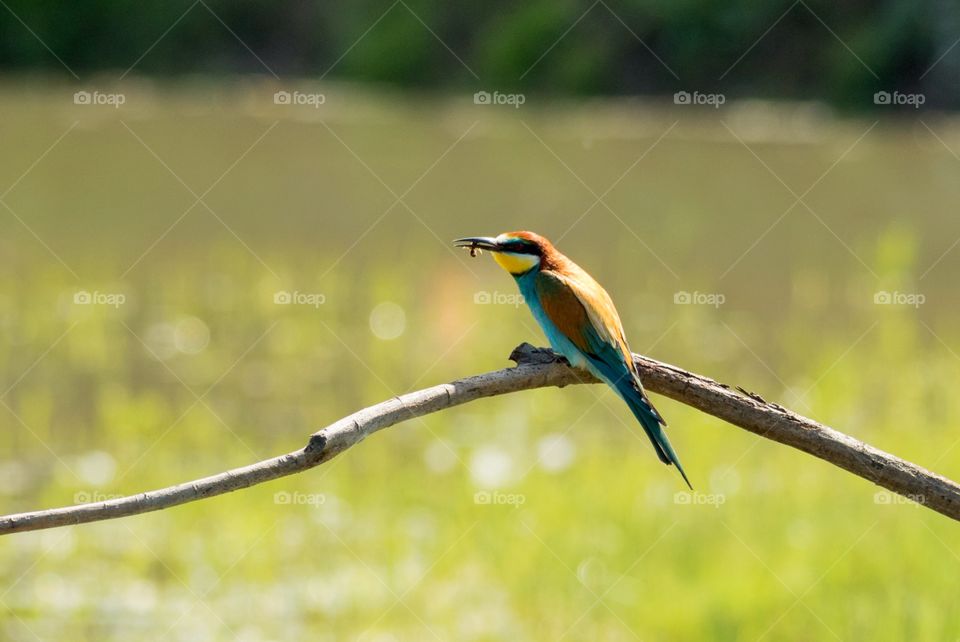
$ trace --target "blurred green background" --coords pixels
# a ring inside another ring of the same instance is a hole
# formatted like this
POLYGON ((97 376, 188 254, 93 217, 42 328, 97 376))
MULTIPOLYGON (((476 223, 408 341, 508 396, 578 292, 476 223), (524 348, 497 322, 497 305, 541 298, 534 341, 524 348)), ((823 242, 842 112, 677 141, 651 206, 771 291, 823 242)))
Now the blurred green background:
POLYGON ((452 4, 438 0, 362 0, 351 2, 184 0, 145 3, 128 0, 70 3, 35 0, 6 0, 0 14, 0 66, 16 71, 53 73, 78 80, 103 69, 121 73, 134 66, 143 74, 242 73, 318 76, 426 88, 461 89, 478 85, 550 95, 671 94, 679 90, 724 91, 728 96, 821 99, 854 111, 871 108, 874 91, 923 92, 926 108, 960 106, 959 4, 940 0, 911 3, 890 0, 837 3, 826 0, 780 0, 765 3, 650 0, 534 0, 529 2, 479 1, 452 4))
MULTIPOLYGON (((337 41, 317 40, 324 54, 295 63, 248 35, 261 29, 230 11, 264 12, 257 2, 231 8, 197 3, 179 25, 128 7, 130 26, 61 41, 52 34, 86 25, 67 6, 10 4, 0 29, 5 73, 0 80, 0 260, 0 491, 5 513, 105 499, 186 481, 302 447, 309 433, 362 407, 408 391, 508 365, 507 354, 521 341, 545 343, 509 278, 490 259, 453 251, 451 238, 529 228, 544 234, 603 283, 617 302, 633 350, 750 390, 951 478, 960 477, 956 429, 960 336, 957 295, 960 120, 946 111, 880 112, 865 93, 853 114, 815 99, 845 64, 870 92, 876 82, 853 55, 813 79, 799 74, 772 94, 804 101, 737 99, 738 83, 720 110, 672 103, 673 85, 598 84, 585 98, 577 85, 540 77, 521 106, 475 104, 473 92, 526 90, 527 84, 461 81, 466 70, 415 17, 426 5, 382 5, 362 27, 346 8, 324 24, 337 41), (390 6, 398 27, 385 18, 353 51, 350 45, 390 6), (170 31, 130 74, 122 73, 169 25, 170 31), (201 15, 222 41, 190 31, 201 15), (328 61, 342 55, 342 70, 319 82, 328 61), (437 54, 454 80, 426 64, 437 54), (356 81, 393 79, 400 87, 356 81)), ((533 391, 481 401, 385 430, 319 469, 232 494, 140 517, 0 538, 0 638, 15 640, 585 640, 945 640, 960 637, 957 589, 960 544, 951 521, 804 454, 774 444, 659 396, 655 399, 697 492, 688 494, 675 471, 660 465, 624 406, 603 386, 533 391)), ((790 5, 784 5, 710 65, 775 63, 752 42, 790 5)), ((473 44, 511 9, 481 19, 450 15, 434 29, 446 39, 452 24, 473 44)), ((309 34, 309 16, 274 14, 276 34, 309 34)), ((824 55, 839 43, 815 20, 811 45, 824 55)), ((558 38, 564 30, 531 9, 526 25, 558 38)), ((672 41, 697 42, 693 25, 668 22, 672 41)), ((610 69, 609 60, 558 48, 553 53, 610 69)), ((697 73, 664 53, 685 81, 697 73)), ((584 9, 562 4, 568 27, 584 9)), ((666 21, 682 9, 646 8, 666 21)), ((629 19, 638 36, 649 22, 629 19)), ((768 95, 760 83, 742 91, 768 95)))

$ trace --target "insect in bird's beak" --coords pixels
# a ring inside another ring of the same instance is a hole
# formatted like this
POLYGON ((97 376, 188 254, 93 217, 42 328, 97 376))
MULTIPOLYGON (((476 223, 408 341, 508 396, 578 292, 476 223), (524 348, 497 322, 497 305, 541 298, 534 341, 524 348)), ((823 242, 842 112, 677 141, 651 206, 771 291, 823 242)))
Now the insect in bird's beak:
POLYGON ((498 251, 499 247, 496 239, 489 237, 466 237, 454 241, 454 245, 469 250, 471 257, 475 257, 482 253, 482 250, 498 251))

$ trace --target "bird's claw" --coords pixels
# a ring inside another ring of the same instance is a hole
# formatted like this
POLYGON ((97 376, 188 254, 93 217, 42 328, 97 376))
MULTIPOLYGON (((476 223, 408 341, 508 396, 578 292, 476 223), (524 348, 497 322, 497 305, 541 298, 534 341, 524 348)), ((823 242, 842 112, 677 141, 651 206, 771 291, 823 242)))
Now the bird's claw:
POLYGON ((524 342, 515 348, 510 354, 509 359, 517 363, 517 365, 527 364, 534 365, 541 365, 553 363, 561 363, 570 367, 569 361, 563 356, 549 348, 536 347, 528 343, 524 342))

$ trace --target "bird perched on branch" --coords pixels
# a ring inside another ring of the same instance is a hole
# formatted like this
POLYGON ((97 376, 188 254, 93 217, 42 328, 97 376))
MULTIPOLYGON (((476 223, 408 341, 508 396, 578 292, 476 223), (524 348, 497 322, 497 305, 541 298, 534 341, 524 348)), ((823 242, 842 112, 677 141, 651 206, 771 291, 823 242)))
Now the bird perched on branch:
POLYGON ((525 300, 552 347, 573 366, 584 368, 611 387, 626 403, 650 439, 660 460, 667 465, 674 464, 689 487, 689 481, 663 429, 667 424, 646 395, 624 335, 622 324, 610 296, 589 274, 557 250, 546 238, 529 231, 507 232, 496 237, 467 237, 453 241, 456 246, 466 248, 475 256, 478 250, 490 251, 497 263, 514 277, 525 300))

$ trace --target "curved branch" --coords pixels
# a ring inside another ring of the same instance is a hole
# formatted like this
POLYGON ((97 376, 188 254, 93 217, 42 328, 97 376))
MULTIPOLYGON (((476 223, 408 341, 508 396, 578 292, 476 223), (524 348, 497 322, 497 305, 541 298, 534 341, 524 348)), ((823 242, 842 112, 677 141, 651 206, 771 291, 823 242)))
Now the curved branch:
MULTIPOLYGON (((518 366, 473 376, 396 397, 354 413, 313 434, 303 449, 219 474, 161 489, 107 501, 0 516, 0 535, 105 520, 154 511, 241 489, 319 466, 374 433, 395 424, 481 398, 544 387, 597 382, 590 375, 559 362, 553 352, 523 344, 510 355, 518 366)), ((633 355, 646 388, 686 404, 766 438, 797 448, 960 522, 960 487, 957 483, 802 416, 748 392, 739 393, 711 379, 638 355, 633 355)))

